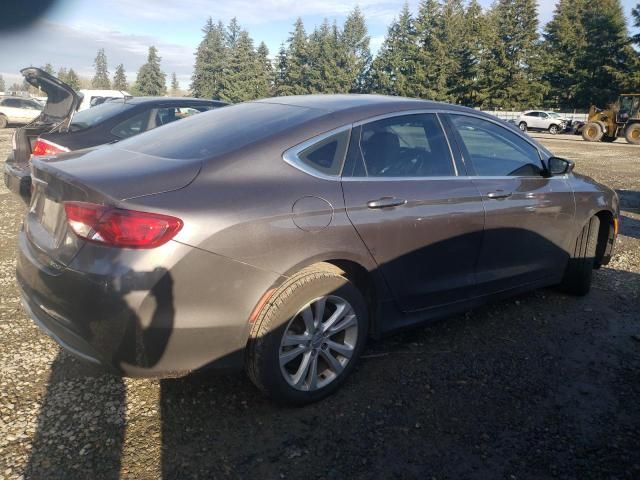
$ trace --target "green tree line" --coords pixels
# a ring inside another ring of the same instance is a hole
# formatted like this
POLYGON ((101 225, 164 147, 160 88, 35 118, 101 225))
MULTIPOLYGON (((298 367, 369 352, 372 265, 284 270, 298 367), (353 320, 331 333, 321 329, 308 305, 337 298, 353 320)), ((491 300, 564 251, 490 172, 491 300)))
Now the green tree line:
MULTIPOLYGON (((630 37, 620 0, 558 0, 553 18, 540 34, 536 0, 496 0, 491 8, 483 9, 476 0, 422 0, 414 13, 406 3, 389 28, 377 55, 372 59, 365 17, 357 6, 341 25, 326 20, 308 34, 300 17, 294 24, 292 31, 272 62, 264 42, 257 47, 247 32, 234 19, 226 26, 209 18, 203 30, 204 37, 197 50, 191 87, 192 95, 236 102, 274 95, 292 95, 316 93, 377 93, 423 98, 483 108, 520 109, 535 106, 555 108, 586 108, 591 104, 605 105, 613 100, 623 91, 640 91, 640 54, 633 44, 640 46, 640 34, 630 37)), ((633 23, 640 28, 640 3, 633 11, 633 23)))

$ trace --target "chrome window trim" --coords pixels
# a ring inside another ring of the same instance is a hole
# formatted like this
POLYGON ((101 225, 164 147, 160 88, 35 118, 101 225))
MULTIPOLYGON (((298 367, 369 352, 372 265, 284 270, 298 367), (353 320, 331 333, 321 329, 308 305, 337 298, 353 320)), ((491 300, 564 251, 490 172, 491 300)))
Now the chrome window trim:
POLYGON ((340 181, 351 137, 352 124, 348 124, 328 131, 313 137, 297 145, 286 150, 282 155, 283 160, 291 166, 309 175, 323 180, 334 181, 340 181), (347 147, 342 158, 339 172, 333 175, 328 175, 317 170, 305 163, 299 158, 299 154, 306 149, 334 135, 341 133, 349 130, 349 135, 347 141, 347 147))
POLYGON ((440 114, 465 116, 489 122, 509 132, 514 133, 538 152, 543 168, 546 156, 535 143, 516 128, 511 129, 505 126, 499 118, 494 119, 464 111, 460 111, 444 108, 430 108, 426 109, 414 109, 391 112, 370 117, 346 124, 315 136, 286 150, 282 155, 283 161, 300 171, 316 178, 331 181, 408 181, 447 179, 507 179, 524 178, 529 179, 546 177, 540 176, 499 176, 459 175, 450 142, 449 136, 439 116, 440 114), (457 176, 419 177, 342 177, 345 162, 348 149, 346 149, 339 172, 334 175, 328 175, 314 169, 300 160, 298 156, 300 152, 333 135, 349 130, 349 138, 347 142, 347 147, 350 143, 352 130, 363 125, 380 120, 391 118, 417 114, 435 114, 445 135, 451 154, 451 159, 457 176))

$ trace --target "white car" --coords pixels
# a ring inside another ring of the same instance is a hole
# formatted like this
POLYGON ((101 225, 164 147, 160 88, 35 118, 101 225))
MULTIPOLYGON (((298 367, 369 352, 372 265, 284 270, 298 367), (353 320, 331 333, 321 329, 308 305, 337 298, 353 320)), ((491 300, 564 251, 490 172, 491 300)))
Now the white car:
POLYGON ((0 128, 4 128, 9 124, 27 124, 39 116, 43 108, 41 104, 35 100, 27 97, 20 97, 11 96, 7 97, 0 97, 0 128))
POLYGON ((82 89, 78 91, 83 97, 80 105, 78 111, 84 110, 102 103, 109 100, 121 98, 128 98, 132 97, 125 91, 111 90, 102 90, 82 89))
POLYGON ((523 112, 516 122, 520 129, 524 132, 531 130, 545 130, 552 134, 556 134, 565 130, 568 121, 558 114, 554 112, 548 112, 537 110, 523 112))

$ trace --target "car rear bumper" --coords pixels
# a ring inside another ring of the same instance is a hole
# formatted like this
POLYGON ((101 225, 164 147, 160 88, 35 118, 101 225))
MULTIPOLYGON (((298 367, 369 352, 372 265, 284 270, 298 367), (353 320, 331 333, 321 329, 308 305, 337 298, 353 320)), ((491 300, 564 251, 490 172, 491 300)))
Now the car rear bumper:
POLYGON ((30 200, 31 192, 31 183, 30 170, 27 168, 21 168, 6 161, 4 168, 4 182, 6 186, 10 191, 19 196, 28 204, 30 200))
POLYGON ((255 303, 279 276, 171 241, 157 250, 167 247, 164 252, 138 251, 121 251, 116 254, 127 265, 144 264, 145 259, 180 259, 171 268, 168 264, 133 270, 121 266, 115 257, 107 261, 104 255, 107 248, 86 244, 67 269, 43 264, 25 233, 20 232, 17 277, 26 311, 40 328, 75 356, 126 376, 141 377, 165 377, 182 375, 201 368, 236 369, 242 367, 249 326, 248 319, 255 303), (201 271, 220 272, 203 281, 198 275, 201 271), (241 281, 247 289, 238 290, 241 281))

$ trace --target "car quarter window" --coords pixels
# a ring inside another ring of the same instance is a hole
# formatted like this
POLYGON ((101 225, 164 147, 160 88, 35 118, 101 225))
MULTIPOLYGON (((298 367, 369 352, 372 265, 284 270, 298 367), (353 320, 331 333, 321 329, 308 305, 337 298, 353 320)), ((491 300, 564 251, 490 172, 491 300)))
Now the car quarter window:
POLYGON ((462 142, 463 153, 466 159, 470 159, 476 174, 480 176, 539 176, 544 172, 538 150, 532 145, 513 132, 490 121, 470 116, 451 114, 449 117, 462 142))
POLYGON ((449 147, 440 123, 435 114, 412 114, 393 117, 364 124, 360 129, 359 141, 351 142, 351 147, 357 151, 349 153, 349 157, 354 159, 351 177, 416 177, 455 176, 455 170, 449 147))
POLYGON ((298 157, 301 163, 325 175, 338 175, 340 172, 349 140, 349 130, 345 130, 321 140, 298 153, 298 157))
POLYGON ((110 132, 122 139, 130 137, 146 131, 148 126, 149 110, 146 110, 133 116, 115 126, 110 132))

